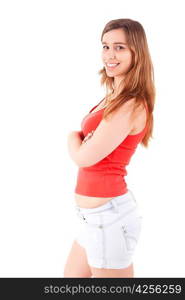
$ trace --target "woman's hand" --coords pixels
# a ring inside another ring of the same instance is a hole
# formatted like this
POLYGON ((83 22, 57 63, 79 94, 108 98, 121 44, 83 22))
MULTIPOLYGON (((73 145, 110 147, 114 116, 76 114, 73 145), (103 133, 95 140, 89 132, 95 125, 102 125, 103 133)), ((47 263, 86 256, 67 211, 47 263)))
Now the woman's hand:
POLYGON ((87 140, 91 138, 94 132, 94 130, 92 130, 92 131, 88 133, 85 137, 82 142, 82 144, 86 142, 87 140))
POLYGON ((70 140, 72 137, 72 139, 77 136, 81 138, 82 142, 82 144, 88 141, 92 136, 94 132, 94 130, 92 130, 92 131, 88 133, 85 137, 84 139, 84 136, 83 131, 71 131, 68 136, 68 140, 70 140))

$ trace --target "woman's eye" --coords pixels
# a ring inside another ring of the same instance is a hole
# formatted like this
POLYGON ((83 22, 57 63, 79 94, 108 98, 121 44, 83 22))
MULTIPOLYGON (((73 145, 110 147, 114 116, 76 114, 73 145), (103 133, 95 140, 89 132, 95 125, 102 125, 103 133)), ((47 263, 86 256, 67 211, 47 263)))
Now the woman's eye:
MULTIPOLYGON (((121 46, 117 46, 117 48, 125 49, 125 48, 121 46)), ((103 48, 107 47, 109 46, 103 46, 103 48)))

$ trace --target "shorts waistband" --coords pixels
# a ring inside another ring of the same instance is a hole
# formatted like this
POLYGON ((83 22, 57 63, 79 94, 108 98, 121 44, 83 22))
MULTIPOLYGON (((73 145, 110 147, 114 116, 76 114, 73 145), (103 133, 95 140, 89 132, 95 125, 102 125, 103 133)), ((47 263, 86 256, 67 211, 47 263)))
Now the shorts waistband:
POLYGON ((128 200, 128 202, 131 200, 135 201, 135 202, 137 205, 136 200, 132 192, 128 189, 128 191, 122 195, 118 196, 115 197, 106 203, 100 206, 93 208, 83 208, 76 205, 75 208, 79 212, 85 214, 91 214, 103 211, 111 208, 114 207, 116 213, 117 211, 118 213, 118 207, 123 204, 125 204, 128 200))

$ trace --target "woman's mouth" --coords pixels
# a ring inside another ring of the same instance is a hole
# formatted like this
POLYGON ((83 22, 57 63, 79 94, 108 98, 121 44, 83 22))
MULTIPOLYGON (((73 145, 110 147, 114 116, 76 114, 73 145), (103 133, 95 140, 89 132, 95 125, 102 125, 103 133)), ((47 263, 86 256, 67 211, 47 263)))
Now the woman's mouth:
POLYGON ((120 63, 114 64, 112 64, 106 63, 106 67, 108 70, 112 70, 116 68, 120 63))

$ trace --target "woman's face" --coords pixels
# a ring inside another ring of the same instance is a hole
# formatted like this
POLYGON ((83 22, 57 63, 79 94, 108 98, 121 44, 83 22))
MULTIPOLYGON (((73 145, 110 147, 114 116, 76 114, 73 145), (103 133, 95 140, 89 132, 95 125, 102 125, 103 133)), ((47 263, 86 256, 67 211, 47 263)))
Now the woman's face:
POLYGON ((107 76, 112 77, 113 77, 119 81, 124 78, 125 73, 127 72, 130 67, 131 64, 132 54, 130 50, 127 45, 126 36, 123 30, 119 28, 120 29, 115 29, 108 32, 103 35, 102 42, 102 60, 106 70, 107 76), (115 63, 118 65, 111 67, 108 66, 107 63, 113 64, 115 63))

